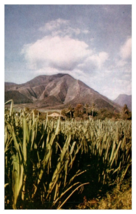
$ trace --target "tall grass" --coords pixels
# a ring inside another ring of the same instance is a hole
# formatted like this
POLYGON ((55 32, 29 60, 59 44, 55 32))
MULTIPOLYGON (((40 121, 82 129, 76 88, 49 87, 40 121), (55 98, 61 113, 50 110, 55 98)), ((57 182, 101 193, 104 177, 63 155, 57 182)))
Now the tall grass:
POLYGON ((108 187, 117 185, 119 188, 124 178, 131 176, 131 121, 102 121, 78 121, 61 121, 60 118, 56 121, 48 120, 48 115, 46 115, 46 119, 42 121, 39 120, 39 116, 33 112, 28 114, 24 110, 17 116, 13 111, 13 102, 9 113, 5 115, 5 208, 21 209, 19 208, 28 209, 38 208, 45 209, 59 209, 65 206, 74 194, 78 196, 81 192, 91 197, 95 196, 103 187, 108 187))

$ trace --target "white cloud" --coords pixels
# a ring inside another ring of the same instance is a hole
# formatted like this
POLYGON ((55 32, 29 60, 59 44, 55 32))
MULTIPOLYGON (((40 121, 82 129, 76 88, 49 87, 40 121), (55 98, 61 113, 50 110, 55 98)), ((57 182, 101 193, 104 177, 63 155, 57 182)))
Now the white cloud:
POLYGON ((57 20, 53 20, 47 23, 43 26, 38 29, 41 31, 45 31, 43 32, 48 31, 53 31, 61 27, 69 24, 69 21, 67 20, 59 19, 55 19, 57 20))
POLYGON ((94 54, 87 59, 87 61, 91 61, 92 62, 100 69, 102 68, 103 64, 107 61, 109 56, 108 57, 108 53, 104 52, 99 52, 98 54, 94 54))
POLYGON ((93 73, 94 71, 102 69, 109 56, 108 53, 104 52, 97 52, 89 48, 88 44, 83 41, 69 37, 70 36, 61 37, 57 35, 58 36, 46 36, 32 44, 25 45, 22 50, 22 53, 24 56, 30 69, 40 70, 40 69, 44 70, 48 67, 52 68, 57 69, 58 72, 63 71, 71 71, 75 69, 86 72, 88 71, 93 73))
POLYGON ((109 54, 105 52, 102 52, 96 53, 92 51, 91 52, 90 56, 87 57, 85 61, 81 64, 80 63, 79 67, 87 71, 91 70, 102 69, 102 68, 104 64, 108 59, 109 58, 109 54))
MULTIPOLYGON (((81 30, 78 28, 73 28, 69 26, 69 27, 64 30, 64 33, 67 35, 73 35, 71 34, 79 35, 81 33, 81 30)), ((86 31, 82 31, 83 34, 84 32, 86 35, 86 31)))
POLYGON ((129 59, 127 58, 131 57, 131 53, 132 39, 130 38, 128 38, 125 43, 121 46, 120 51, 120 57, 123 59, 129 59))
POLYGON ((76 36, 80 34, 87 34, 90 32, 86 29, 82 29, 81 31, 81 29, 76 27, 72 27, 72 25, 69 20, 59 19, 55 19, 57 20, 48 21, 50 22, 45 23, 45 25, 39 28, 39 30, 45 32, 47 34, 49 34, 53 36, 57 35, 65 37, 63 36, 71 36, 75 35, 76 36))
POLYGON ((71 37, 61 37, 57 36, 53 37, 51 36, 47 36, 39 40, 38 39, 35 43, 26 45, 24 47, 22 50, 22 55, 23 53, 27 62, 28 62, 29 68, 34 69, 40 69, 40 68, 49 66, 61 70, 72 70, 87 57, 90 53, 89 47, 88 46, 85 42, 70 38, 71 37))

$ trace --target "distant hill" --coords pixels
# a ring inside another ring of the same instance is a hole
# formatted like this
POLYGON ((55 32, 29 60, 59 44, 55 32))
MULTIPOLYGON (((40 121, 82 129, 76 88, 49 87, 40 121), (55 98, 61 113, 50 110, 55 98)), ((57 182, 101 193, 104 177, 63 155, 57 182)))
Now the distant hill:
POLYGON ((113 101, 116 103, 120 105, 120 106, 124 106, 126 104, 128 107, 130 111, 132 108, 132 95, 121 94, 113 101))
POLYGON ((111 110, 120 110, 120 106, 115 103, 106 97, 102 95, 82 82, 82 81, 78 80, 67 74, 58 74, 54 75, 44 75, 38 76, 31 80, 23 84, 18 84, 6 82, 5 85, 5 102, 9 99, 13 99, 15 104, 24 103, 32 103, 33 108, 48 108, 46 107, 55 108, 59 108, 68 107, 69 105, 74 106, 79 103, 81 104, 85 104, 92 105, 92 103, 94 103, 96 108, 107 108, 111 110))
POLYGON ((10 90, 12 91, 7 91, 5 94, 5 102, 11 99, 15 100, 14 101, 14 103, 18 104, 23 103, 32 103, 32 100, 28 98, 24 95, 18 92, 19 91, 14 91, 10 90))

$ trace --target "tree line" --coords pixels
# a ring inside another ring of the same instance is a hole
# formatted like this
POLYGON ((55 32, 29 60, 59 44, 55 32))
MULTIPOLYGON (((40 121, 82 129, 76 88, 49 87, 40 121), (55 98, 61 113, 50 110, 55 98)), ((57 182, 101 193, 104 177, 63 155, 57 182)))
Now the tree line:
POLYGON ((128 108, 126 104, 123 106, 120 112, 118 112, 115 110, 110 110, 106 108, 97 109, 95 106, 94 102, 90 107, 87 103, 86 105, 78 104, 74 107, 70 106, 69 107, 62 110, 61 113, 61 114, 67 118, 86 119, 92 118, 93 119, 103 119, 101 120, 108 118, 114 119, 118 119, 131 120, 132 117, 131 112, 128 108))

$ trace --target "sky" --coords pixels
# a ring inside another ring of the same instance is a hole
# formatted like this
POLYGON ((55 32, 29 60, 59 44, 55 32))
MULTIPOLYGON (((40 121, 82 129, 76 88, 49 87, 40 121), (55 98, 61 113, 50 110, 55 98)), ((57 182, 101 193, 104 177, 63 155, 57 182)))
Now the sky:
POLYGON ((116 98, 120 94, 132 94, 131 89, 132 91, 131 46, 132 41, 131 22, 131 5, 93 5, 88 5, 5 5, 5 82, 24 83, 39 75, 50 75, 60 73, 67 73, 77 79, 81 80, 90 87, 112 100, 116 98))

